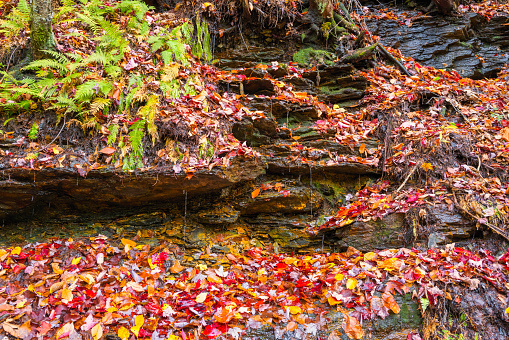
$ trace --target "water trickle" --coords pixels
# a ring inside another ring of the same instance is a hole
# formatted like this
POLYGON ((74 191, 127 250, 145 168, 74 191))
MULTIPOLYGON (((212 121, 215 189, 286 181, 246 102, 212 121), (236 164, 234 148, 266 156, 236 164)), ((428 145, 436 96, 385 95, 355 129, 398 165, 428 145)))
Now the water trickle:
POLYGON ((185 199, 184 214, 184 231, 183 229, 184 236, 184 240, 186 236, 187 218, 187 191, 185 190, 183 190, 183 194, 185 195, 185 199))
MULTIPOLYGON (((312 202, 313 194, 313 190, 312 175, 312 171, 311 164, 308 163, 310 175, 310 206, 311 211, 310 213, 312 217, 313 213, 313 200, 312 202)), ((322 247, 323 249, 323 244, 322 247)))

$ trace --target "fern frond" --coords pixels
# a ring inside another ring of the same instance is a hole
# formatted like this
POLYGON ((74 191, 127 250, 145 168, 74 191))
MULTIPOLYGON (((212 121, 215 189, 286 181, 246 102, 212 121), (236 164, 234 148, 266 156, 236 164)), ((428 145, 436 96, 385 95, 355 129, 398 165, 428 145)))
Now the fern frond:
POLYGON ((110 62, 109 54, 108 56, 103 50, 98 49, 83 61, 87 64, 92 63, 96 63, 104 65, 108 65, 110 62))
POLYGON ((74 99, 78 102, 90 102, 90 101, 96 94, 96 90, 98 89, 98 85, 96 81, 88 81, 76 87, 76 94, 75 92, 74 99))
POLYGON ((159 139, 157 132, 157 127, 155 124, 155 119, 157 116, 159 101, 159 96, 153 93, 149 98, 146 104, 139 109, 138 114, 140 116, 147 122, 147 128, 152 138, 153 145, 155 145, 155 141, 159 139))
POLYGON ((76 14, 79 19, 84 23, 89 26, 94 34, 98 34, 102 33, 102 28, 99 24, 97 20, 97 19, 85 14, 77 12, 76 14))
POLYGON ((109 107, 107 106, 111 105, 111 99, 107 98, 96 97, 90 106, 90 113, 93 114, 103 111, 105 107, 109 107))
POLYGON ((60 71, 63 73, 67 72, 66 64, 63 64, 55 60, 51 59, 42 59, 40 60, 33 61, 28 65, 21 69, 24 70, 39 70, 44 68, 48 68, 60 71))

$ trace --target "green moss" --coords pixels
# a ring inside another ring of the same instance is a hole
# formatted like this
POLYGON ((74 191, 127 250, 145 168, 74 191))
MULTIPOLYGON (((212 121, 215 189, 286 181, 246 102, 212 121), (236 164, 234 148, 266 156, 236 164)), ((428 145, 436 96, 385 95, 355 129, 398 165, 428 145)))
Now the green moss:
POLYGON ((302 49, 295 53, 292 58, 294 62, 296 62, 302 65, 312 65, 321 64, 332 65, 336 57, 334 53, 324 50, 315 49, 311 47, 304 49, 302 49))

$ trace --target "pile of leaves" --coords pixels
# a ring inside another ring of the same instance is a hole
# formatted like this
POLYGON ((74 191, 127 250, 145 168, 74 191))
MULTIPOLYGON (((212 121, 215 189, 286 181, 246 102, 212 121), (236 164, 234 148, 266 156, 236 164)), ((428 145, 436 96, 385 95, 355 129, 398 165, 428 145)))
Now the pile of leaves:
POLYGON ((442 289, 448 284, 459 284, 474 290, 485 279, 502 291, 506 290, 509 252, 496 259, 487 252, 478 254, 454 246, 422 252, 412 249, 388 250, 362 253, 352 248, 343 253, 304 255, 278 254, 255 247, 243 253, 216 254, 208 252, 195 255, 200 261, 181 264, 182 254, 177 247, 164 243, 153 248, 128 239, 112 242, 102 235, 82 240, 59 240, 0 249, 0 315, 4 332, 19 338, 80 339, 87 334, 96 340, 112 332, 122 339, 211 339, 219 337, 237 339, 250 330, 273 324, 279 334, 317 334, 326 328, 328 311, 332 306, 344 314, 343 330, 350 338, 359 339, 363 336, 362 322, 386 317, 401 310, 394 295, 409 293, 420 302, 423 311, 441 296, 459 302, 462 296, 452 296, 442 289), (208 259, 214 259, 215 265, 207 264, 208 259))

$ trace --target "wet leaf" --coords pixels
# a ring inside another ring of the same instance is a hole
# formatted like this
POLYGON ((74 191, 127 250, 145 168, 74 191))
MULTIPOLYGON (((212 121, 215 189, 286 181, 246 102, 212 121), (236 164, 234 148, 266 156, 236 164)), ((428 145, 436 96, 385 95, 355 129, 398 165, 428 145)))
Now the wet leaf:
POLYGON ((364 334, 364 332, 359 322, 356 318, 351 316, 348 314, 344 314, 345 318, 342 324, 342 327, 345 332, 349 338, 353 339, 357 339, 357 340, 362 338, 364 334))
POLYGON ((385 306, 396 314, 397 314, 400 312, 400 308, 396 301, 395 301, 394 297, 391 293, 387 292, 382 294, 382 299, 384 303, 385 306))
POLYGON ((106 147, 102 148, 99 152, 108 156, 109 156, 115 153, 116 149, 113 147, 106 147))
POLYGON ((251 196, 253 199, 257 197, 260 193, 260 188, 258 188, 254 190, 251 194, 251 196))

